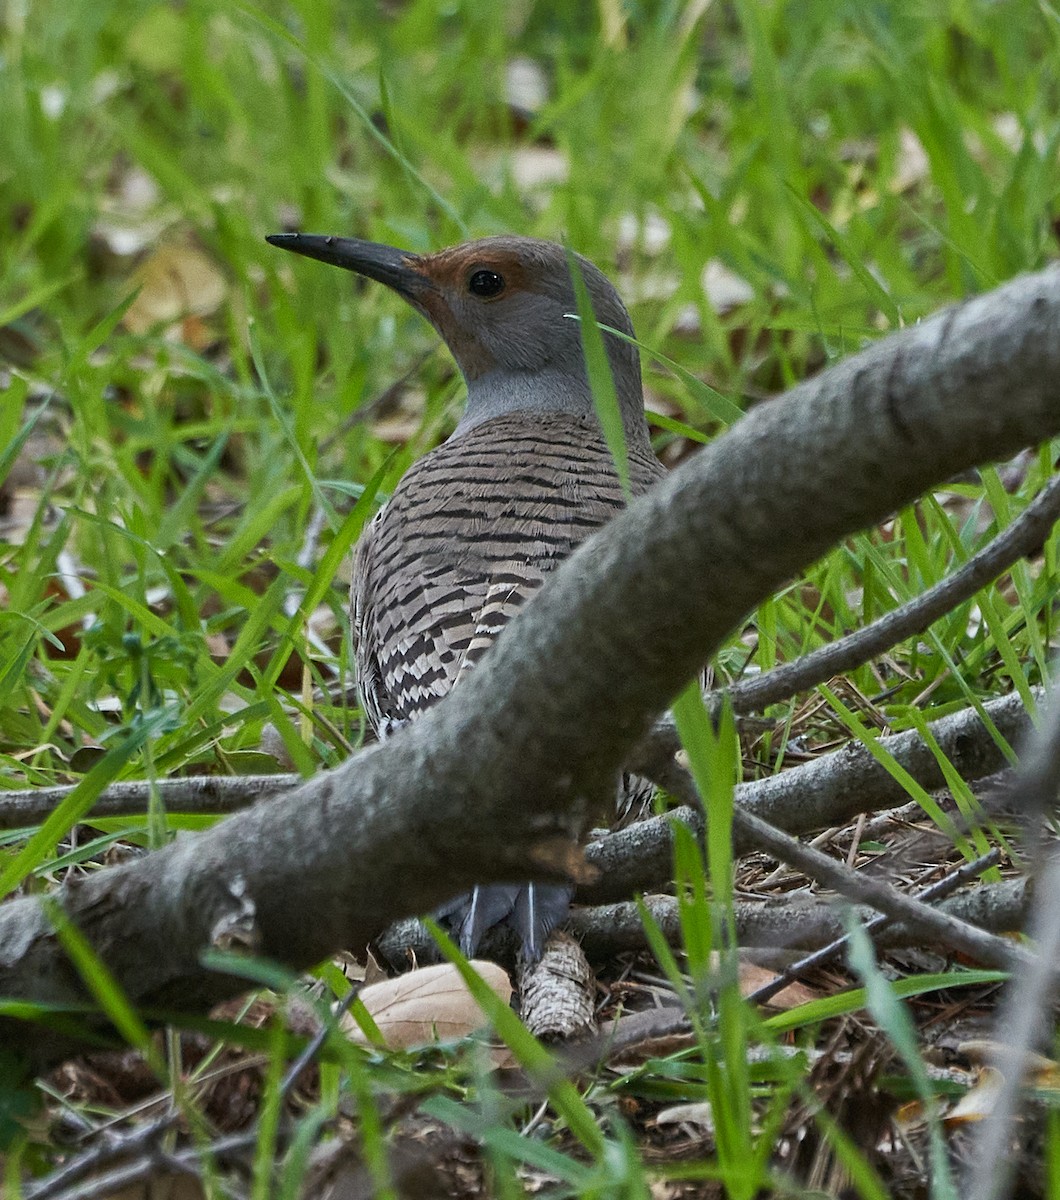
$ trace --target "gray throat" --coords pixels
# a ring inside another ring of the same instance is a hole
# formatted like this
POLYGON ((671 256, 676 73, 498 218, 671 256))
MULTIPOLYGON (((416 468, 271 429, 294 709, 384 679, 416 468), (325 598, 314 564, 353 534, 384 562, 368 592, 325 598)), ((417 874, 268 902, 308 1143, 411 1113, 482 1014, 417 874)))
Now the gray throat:
MULTIPOLYGON (((469 382, 466 408, 452 436, 457 438, 483 422, 499 416, 521 413, 531 416, 558 413, 581 417, 595 417, 596 410, 588 379, 552 367, 525 372, 495 371, 469 382)), ((638 381, 635 396, 618 392, 627 441, 630 445, 649 446, 650 440, 638 381)))

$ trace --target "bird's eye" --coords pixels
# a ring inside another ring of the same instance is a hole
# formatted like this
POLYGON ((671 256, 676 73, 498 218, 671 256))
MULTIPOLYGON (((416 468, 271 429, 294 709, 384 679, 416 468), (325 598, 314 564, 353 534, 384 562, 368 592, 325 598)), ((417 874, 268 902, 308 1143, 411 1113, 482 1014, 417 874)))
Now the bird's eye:
POLYGON ((473 294, 481 298, 492 298, 498 296, 503 290, 505 286, 504 278, 495 271, 482 269, 474 272, 468 280, 468 290, 473 294))

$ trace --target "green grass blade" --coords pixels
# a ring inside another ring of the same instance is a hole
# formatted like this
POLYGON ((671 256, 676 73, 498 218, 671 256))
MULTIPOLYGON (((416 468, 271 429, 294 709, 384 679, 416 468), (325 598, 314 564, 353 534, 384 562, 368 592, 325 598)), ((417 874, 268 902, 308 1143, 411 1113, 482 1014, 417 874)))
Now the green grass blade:
POLYGON ((574 289, 584 357, 591 390, 598 418, 627 502, 631 497, 628 451, 624 426, 610 363, 600 327, 597 323, 591 300, 577 257, 568 247, 566 252, 568 265, 574 289))
POLYGON ((159 733, 171 722, 173 714, 166 708, 143 719, 132 732, 110 748, 65 798, 39 829, 0 871, 0 896, 6 896, 36 868, 45 855, 53 854, 57 843, 87 814, 104 788, 118 776, 122 769, 151 738, 159 733))
POLYGON ((455 966, 473 998, 489 1019, 493 1027, 524 1068, 540 1078, 545 1083, 551 1103, 567 1123, 573 1134, 591 1154, 599 1158, 605 1153, 605 1143, 595 1117, 571 1082, 559 1073, 554 1058, 527 1029, 511 1009, 476 972, 456 946, 433 921, 428 920, 427 925, 444 958, 455 966))

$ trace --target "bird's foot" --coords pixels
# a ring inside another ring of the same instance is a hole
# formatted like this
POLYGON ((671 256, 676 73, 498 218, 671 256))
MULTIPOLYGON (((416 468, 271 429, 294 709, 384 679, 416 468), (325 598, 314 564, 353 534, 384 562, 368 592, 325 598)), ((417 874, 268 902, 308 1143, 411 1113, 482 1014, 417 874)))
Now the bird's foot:
POLYGON ((519 935, 522 958, 527 962, 535 962, 540 958, 549 934, 568 914, 573 890, 569 885, 529 883, 482 885, 444 905, 435 914, 441 926, 458 941, 462 952, 469 957, 474 956, 486 932, 498 926, 509 926, 519 935))

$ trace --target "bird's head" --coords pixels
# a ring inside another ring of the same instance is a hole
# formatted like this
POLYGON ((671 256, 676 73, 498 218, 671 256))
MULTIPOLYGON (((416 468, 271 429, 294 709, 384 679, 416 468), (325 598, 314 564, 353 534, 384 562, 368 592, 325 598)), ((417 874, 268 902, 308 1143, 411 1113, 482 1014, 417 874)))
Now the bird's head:
MULTIPOLYGON (((578 322, 570 316, 578 311, 566 251, 556 243, 532 238, 507 236, 475 240, 423 256, 381 244, 333 236, 294 233, 268 236, 269 243, 347 269, 389 286, 429 320, 447 344, 468 384, 469 404, 465 425, 514 409, 587 413, 593 412, 578 322)), ((622 339, 603 333, 626 429, 640 436, 645 424, 637 350, 622 339)), ((629 315, 611 283, 589 260, 576 256, 598 322, 632 334, 629 315)))

